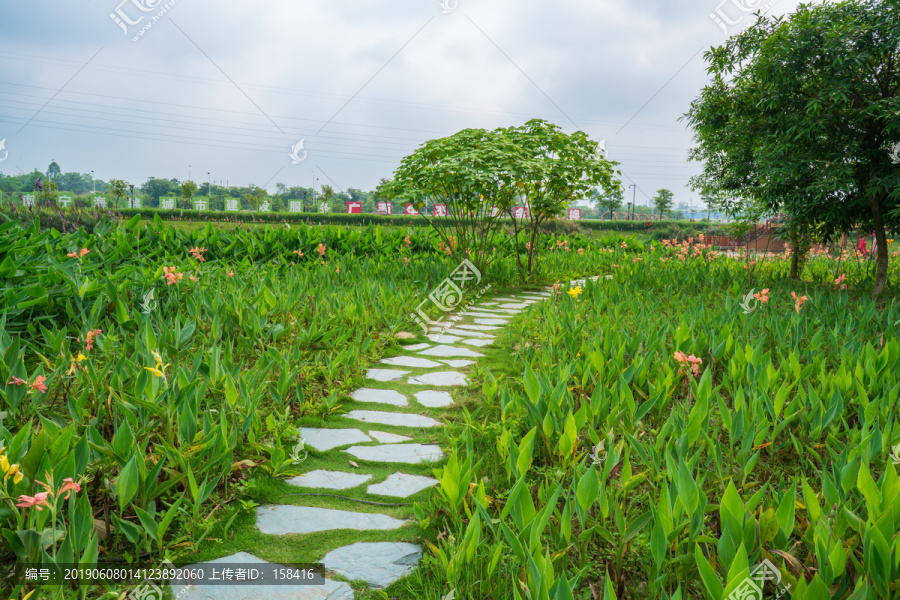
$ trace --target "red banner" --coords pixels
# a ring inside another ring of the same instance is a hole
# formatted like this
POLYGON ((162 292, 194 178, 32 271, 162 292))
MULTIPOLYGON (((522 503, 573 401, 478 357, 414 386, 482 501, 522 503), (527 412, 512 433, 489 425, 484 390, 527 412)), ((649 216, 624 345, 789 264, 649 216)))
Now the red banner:
POLYGON ((412 204, 408 203, 406 204, 405 205, 405 214, 408 215, 418 215, 420 214, 415 208, 412 204))
POLYGON ((358 214, 362 212, 361 206, 361 202, 346 202, 347 212, 349 214, 358 214))

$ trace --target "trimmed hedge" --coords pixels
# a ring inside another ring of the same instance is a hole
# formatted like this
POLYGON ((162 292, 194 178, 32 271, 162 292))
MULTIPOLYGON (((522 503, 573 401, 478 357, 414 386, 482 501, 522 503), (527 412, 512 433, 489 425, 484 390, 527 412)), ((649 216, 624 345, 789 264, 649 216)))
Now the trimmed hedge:
MULTIPOLYGON (((5 205, 0 212, 28 222, 40 215, 42 228, 55 228, 61 231, 72 231, 76 228, 83 227, 90 231, 100 218, 108 220, 127 219, 137 215, 149 220, 157 215, 166 222, 172 217, 179 221, 196 221, 200 222, 223 221, 250 223, 296 223, 359 226, 378 225, 405 227, 426 227, 430 224, 419 216, 328 213, 317 213, 197 211, 184 209, 164 210, 153 208, 132 209, 128 208, 111 209, 40 207, 31 208, 5 205)), ((541 231, 563 235, 588 231, 606 231, 626 233, 645 233, 656 239, 684 238, 701 234, 713 235, 726 233, 720 224, 684 221, 665 221, 657 222, 635 221, 604 221, 587 219, 578 221, 561 220, 547 223, 541 231)), ((502 223, 509 229, 510 219, 503 219, 502 223)), ((435 219, 435 223, 441 223, 441 219, 435 219)))

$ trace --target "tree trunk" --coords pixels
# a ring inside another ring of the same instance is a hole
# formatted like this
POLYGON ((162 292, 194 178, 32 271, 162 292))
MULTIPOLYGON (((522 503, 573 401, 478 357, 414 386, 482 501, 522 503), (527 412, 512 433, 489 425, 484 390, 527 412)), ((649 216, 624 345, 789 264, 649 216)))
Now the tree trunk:
POLYGON ((878 297, 885 289, 887 280, 888 258, 888 251, 884 220, 881 208, 882 202, 886 195, 884 193, 877 195, 870 193, 869 198, 870 209, 872 213, 874 230, 877 244, 876 269, 876 273, 875 282, 872 295, 873 299, 878 297))
POLYGON ((793 280, 799 280, 800 276, 800 265, 801 245, 796 238, 791 241, 791 250, 792 248, 791 261, 790 278, 793 280))

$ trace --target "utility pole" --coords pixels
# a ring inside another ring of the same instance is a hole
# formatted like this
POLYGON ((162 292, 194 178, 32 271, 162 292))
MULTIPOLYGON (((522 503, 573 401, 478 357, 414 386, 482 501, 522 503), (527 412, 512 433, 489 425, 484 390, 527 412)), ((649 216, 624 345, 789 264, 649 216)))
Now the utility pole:
POLYGON ((211 185, 210 172, 208 172, 208 200, 212 199, 211 198, 211 185))
POLYGON ((635 210, 636 188, 636 184, 630 184, 629 187, 634 188, 633 198, 632 205, 632 211, 631 220, 634 221, 635 217, 635 210))
POLYGON ((93 185, 93 194, 97 193, 96 192, 96 182, 94 178, 94 172, 92 169, 91 173, 93 185))

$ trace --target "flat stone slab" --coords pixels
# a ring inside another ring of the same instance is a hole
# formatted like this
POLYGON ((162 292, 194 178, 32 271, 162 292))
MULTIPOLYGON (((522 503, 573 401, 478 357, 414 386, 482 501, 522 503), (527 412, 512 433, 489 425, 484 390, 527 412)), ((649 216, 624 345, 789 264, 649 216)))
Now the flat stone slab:
MULTIPOLYGON (((424 358, 405 356, 382 359, 380 362, 396 366, 412 367, 419 368, 431 368, 441 366, 441 364, 424 358)), ((430 347, 428 344, 426 348, 430 347)))
POLYGON ((507 319, 510 318, 508 315, 500 313, 488 312, 476 311, 467 311, 462 315, 467 316, 486 318, 503 319, 505 323, 507 319))
POLYGON ((354 410, 346 414, 347 417, 364 422, 390 425, 412 427, 430 427, 439 426, 442 424, 429 417, 417 414, 359 410, 354 410))
POLYGON ((468 360, 443 360, 442 362, 454 368, 463 368, 474 364, 474 361, 468 360))
POLYGON ((360 388, 351 395, 352 399, 362 402, 388 404, 396 406, 407 406, 408 402, 406 396, 395 390, 388 390, 368 388, 360 388))
MULTIPOLYGON (((174 579, 168 584, 174 597, 180 600, 208 600, 213 597, 217 600, 245 600, 249 598, 265 598, 269 600, 354 600, 354 593, 349 584, 326 579, 323 585, 259 585, 243 582, 230 585, 225 584, 210 586, 204 580, 174 579)), ((240 552, 226 557, 185 567, 184 572, 188 572, 203 565, 216 565, 215 569, 218 577, 222 567, 232 564, 240 568, 246 568, 258 565, 269 565, 266 561, 244 552, 240 552)), ((298 570, 293 569, 297 576, 296 581, 302 581, 302 576, 298 570)), ((211 569, 204 569, 205 574, 213 575, 211 569)))
POLYGON ((413 464, 428 461, 436 461, 443 458, 443 453, 438 445, 410 444, 391 444, 393 445, 370 446, 353 446, 344 451, 362 460, 377 462, 402 463, 413 464))
POLYGON ((372 474, 361 474, 322 470, 316 470, 307 473, 302 476, 294 477, 285 481, 290 484, 301 487, 340 490, 352 488, 358 486, 372 478, 372 474))
POLYGON ((445 391, 429 390, 418 392, 414 395, 417 401, 424 406, 434 408, 448 406, 453 404, 453 400, 451 394, 445 391))
POLYGON ((336 447, 372 441, 365 433, 358 429, 336 429, 314 428, 301 428, 301 436, 306 444, 319 451, 326 451, 336 447))
POLYGON ((352 580, 363 579, 373 588, 383 588, 411 572, 418 564, 422 556, 421 547, 415 544, 395 542, 358 542, 351 545, 338 548, 326 554, 322 561, 324 567, 352 580))
POLYGON ((468 385, 468 381, 465 374, 454 371, 444 371, 440 372, 434 372, 412 377, 407 380, 408 384, 421 385, 452 386, 459 386, 468 385))
POLYGON ((410 373, 409 371, 405 371, 385 369, 368 369, 366 376, 367 379, 384 382, 395 381, 410 373))
POLYGON ((456 336, 443 334, 432 333, 425 336, 434 342, 438 343, 443 344, 453 343, 462 339, 456 336))
POLYGON ((494 306, 499 303, 495 302, 482 302, 479 304, 474 306, 494 306))
POLYGON ((508 321, 503 319, 489 318, 476 318, 472 319, 474 323, 478 325, 504 325, 508 323, 508 321))
POLYGON ((445 332, 461 338, 470 337, 474 337, 493 338, 494 336, 490 334, 477 331, 460 329, 456 328, 452 328, 445 332))
POLYGON ((368 434, 377 441, 384 444, 393 443, 397 443, 409 441, 413 438, 388 432, 374 431, 369 430, 368 434))
POLYGON ((485 331, 492 331, 497 330, 502 328, 498 326, 467 324, 461 324, 456 327, 462 330, 485 331))
POLYGON ((344 529, 365 530, 390 530, 402 527, 407 522, 386 515, 375 513, 362 513, 322 508, 287 505, 257 507, 256 516, 256 525, 262 534, 280 535, 344 529))
POLYGON ((465 348, 460 348, 444 345, 439 345, 422 352, 423 355, 441 357, 459 357, 476 358, 481 357, 484 355, 465 348))
POLYGON ((430 347, 430 344, 424 343, 419 343, 421 344, 417 344, 405 346, 402 347, 406 350, 415 351, 417 351, 422 350, 427 348, 430 347))
POLYGON ((500 308, 515 309, 523 309, 530 305, 533 302, 527 301, 529 302, 513 303, 500 304, 500 308))
POLYGON ((398 472, 391 475, 384 481, 380 483, 368 486, 366 493, 405 498, 440 482, 433 478, 406 474, 398 472))
POLYGON ((475 339, 470 339, 462 340, 462 343, 478 347, 483 347, 492 344, 493 340, 482 339, 478 338, 473 338, 475 339))

